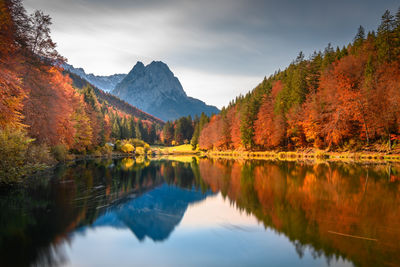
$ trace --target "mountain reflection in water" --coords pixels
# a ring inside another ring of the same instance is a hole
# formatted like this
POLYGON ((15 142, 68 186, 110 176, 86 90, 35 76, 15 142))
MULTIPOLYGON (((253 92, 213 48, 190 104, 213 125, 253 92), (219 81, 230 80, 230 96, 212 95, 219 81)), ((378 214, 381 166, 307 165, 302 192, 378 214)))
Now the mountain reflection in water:
POLYGON ((204 200, 209 194, 204 194, 195 190, 190 190, 164 184, 137 198, 114 206, 108 210, 93 223, 90 227, 110 226, 118 228, 129 228, 141 242, 146 236, 155 241, 162 241, 168 238, 171 233, 182 219, 189 204, 204 200))
POLYGON ((344 266, 367 266, 398 265, 400 261, 400 192, 399 165, 362 165, 342 163, 322 163, 318 164, 286 162, 217 160, 200 159, 156 160, 128 159, 87 161, 60 167, 50 177, 35 177, 28 186, 13 189, 3 188, 0 195, 0 266, 55 265, 94 265, 98 264, 183 266, 226 265, 251 265, 344 266))

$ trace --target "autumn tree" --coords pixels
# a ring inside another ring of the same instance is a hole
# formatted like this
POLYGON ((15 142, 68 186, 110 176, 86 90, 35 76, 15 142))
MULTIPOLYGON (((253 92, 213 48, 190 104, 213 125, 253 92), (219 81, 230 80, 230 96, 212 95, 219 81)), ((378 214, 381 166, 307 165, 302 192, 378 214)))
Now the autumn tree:
POLYGON ((274 112, 275 102, 280 100, 276 98, 283 89, 283 84, 281 81, 277 81, 273 86, 270 94, 264 96, 262 103, 255 122, 255 135, 254 140, 256 144, 264 148, 271 148, 279 146, 282 142, 285 136, 285 130, 283 118, 282 113, 274 112))
POLYGON ((400 133, 400 87, 399 83, 400 77, 400 67, 399 62, 394 62, 383 65, 376 70, 377 81, 373 91, 371 93, 371 102, 369 115, 371 118, 371 131, 377 136, 383 136, 388 142, 388 149, 391 150, 391 135, 400 133))

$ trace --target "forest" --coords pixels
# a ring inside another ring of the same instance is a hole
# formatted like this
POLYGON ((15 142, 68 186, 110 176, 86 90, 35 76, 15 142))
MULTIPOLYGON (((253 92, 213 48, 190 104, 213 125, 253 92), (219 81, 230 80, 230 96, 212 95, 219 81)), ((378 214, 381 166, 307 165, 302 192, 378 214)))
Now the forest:
POLYGON ((245 95, 240 95, 219 113, 208 117, 204 114, 194 117, 184 117, 172 122, 164 122, 93 86, 77 76, 64 70, 61 66, 67 60, 58 53, 50 35, 51 18, 40 10, 28 15, 20 0, 0 0, 0 177, 7 177, 3 181, 25 176, 54 162, 67 160, 69 154, 80 155, 100 155, 109 153, 116 148, 108 144, 118 143, 118 149, 128 143, 143 146, 150 144, 174 145, 191 144, 194 150, 297 150, 304 149, 388 151, 399 148, 400 138, 400 8, 394 16, 387 10, 383 15, 377 31, 366 32, 361 25, 352 42, 341 48, 329 45, 322 51, 315 52, 307 59, 303 52, 284 70, 278 70, 245 95))
POLYGON ((201 149, 228 150, 295 150, 309 148, 336 150, 342 149, 353 150, 359 149, 380 151, 393 149, 398 146, 400 138, 400 8, 394 17, 388 10, 384 13, 377 31, 366 32, 361 25, 352 43, 340 48, 334 48, 330 43, 323 51, 315 52, 308 58, 301 52, 295 60, 283 71, 279 70, 269 77, 264 79, 255 89, 245 95, 239 96, 217 115, 213 116, 201 131, 198 142, 201 149))
POLYGON ((109 153, 112 148, 107 143, 122 139, 138 139, 150 143, 156 142, 164 122, 131 106, 115 97, 105 93, 81 80, 77 77, 64 72, 60 65, 66 60, 56 51, 56 44, 51 40, 50 32, 51 18, 39 10, 29 15, 24 8, 20 0, 0 0, 0 161, 0 175, 2 182, 11 182, 23 176, 50 165, 56 160, 65 160, 68 153, 79 154, 100 154, 109 153))

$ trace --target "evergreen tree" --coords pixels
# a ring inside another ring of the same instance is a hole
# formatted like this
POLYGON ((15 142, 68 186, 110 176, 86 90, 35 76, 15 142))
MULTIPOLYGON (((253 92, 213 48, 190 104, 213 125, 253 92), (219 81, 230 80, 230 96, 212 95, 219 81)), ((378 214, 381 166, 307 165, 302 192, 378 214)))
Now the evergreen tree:
POLYGON ((321 52, 317 53, 318 52, 314 52, 310 59, 310 60, 308 68, 308 73, 306 81, 306 85, 310 92, 316 93, 317 89, 318 88, 321 74, 320 72, 322 64, 322 56, 321 52))
POLYGON ((389 10, 386 10, 384 14, 381 19, 381 23, 379 27, 378 26, 377 40, 378 54, 378 58, 380 62, 388 61, 390 62, 393 58, 392 54, 393 40, 392 32, 394 28, 395 23, 393 15, 391 15, 389 10))
POLYGON ((136 134, 135 125, 136 125, 135 120, 132 116, 129 120, 129 138, 136 138, 136 134))
POLYGON ((306 79, 306 62, 304 59, 304 53, 300 52, 296 60, 296 64, 293 69, 292 78, 288 84, 290 84, 292 88, 290 88, 291 90, 289 102, 286 111, 292 107, 294 105, 299 105, 303 103, 306 97, 306 95, 308 91, 306 79))
POLYGON ((121 131, 120 126, 118 122, 118 119, 114 119, 113 121, 111 133, 111 136, 116 139, 121 139, 121 131))
POLYGON ((322 65, 322 69, 325 69, 329 66, 335 61, 336 55, 335 57, 335 52, 332 46, 331 47, 331 43, 330 42, 326 48, 325 48, 323 56, 322 65))
MULTIPOLYGON (((194 149, 198 145, 201 132, 206 124, 209 122, 209 118, 203 111, 199 118, 196 117, 194 123, 194 130, 193 135, 191 141, 191 143, 194 149)), ((233 103, 232 104, 233 106, 233 103)))
POLYGON ((199 141, 200 133, 200 123, 198 122, 199 123, 195 123, 194 132, 192 138, 190 142, 194 150, 197 146, 199 141))
POLYGON ((202 111, 200 118, 199 124, 200 132, 204 127, 209 121, 209 117, 203 112, 202 111))
POLYGON ((84 97, 84 101, 90 105, 96 112, 100 112, 100 109, 98 101, 96 96, 94 92, 92 87, 88 85, 82 89, 82 92, 84 97))
POLYGON ((242 108, 241 117, 241 122, 240 126, 241 138, 243 144, 244 144, 245 148, 249 149, 253 148, 254 144, 253 138, 254 136, 254 124, 258 111, 261 102, 259 98, 257 97, 252 97, 249 95, 247 100, 244 104, 242 108))
POLYGON ((164 125, 163 130, 164 143, 168 145, 171 145, 172 142, 174 137, 174 126, 172 122, 168 121, 166 121, 168 122, 164 125))
POLYGON ((128 139, 130 136, 130 129, 128 121, 124 116, 121 122, 121 139, 128 139))
POLYGON ((187 143, 192 139, 194 129, 193 128, 193 123, 190 115, 187 117, 183 117, 177 120, 176 119, 175 125, 174 138, 175 140, 178 144, 187 143))
POLYGON ((143 140, 143 128, 141 120, 139 119, 137 123, 135 125, 135 137, 138 139, 143 140))
POLYGON ((394 48, 395 46, 394 52, 394 56, 399 56, 400 54, 400 6, 395 16, 394 27, 394 48))
POLYGON ((357 32, 356 36, 354 37, 353 44, 353 52, 356 53, 361 46, 365 40, 365 31, 364 27, 360 25, 357 32))
POLYGON ((152 123, 149 130, 148 143, 153 144, 155 143, 157 139, 157 135, 156 128, 154 124, 155 123, 152 123))

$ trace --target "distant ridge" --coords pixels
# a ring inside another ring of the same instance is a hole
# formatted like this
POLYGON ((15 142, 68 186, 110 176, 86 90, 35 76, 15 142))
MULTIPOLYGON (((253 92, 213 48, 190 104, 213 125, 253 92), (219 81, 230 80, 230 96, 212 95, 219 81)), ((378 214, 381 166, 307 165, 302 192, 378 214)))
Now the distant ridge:
POLYGON ((79 76, 66 70, 64 72, 69 75, 73 82, 74 86, 78 88, 82 88, 89 85, 93 88, 95 94, 99 99, 107 102, 119 110, 143 120, 147 120, 164 126, 164 121, 137 108, 128 103, 109 93, 103 91, 79 76))
POLYGON ((63 68, 71 73, 78 75, 80 77, 96 87, 106 92, 110 92, 114 90, 115 86, 119 83, 125 78, 126 74, 116 74, 108 76, 99 76, 92 74, 87 74, 83 68, 76 68, 73 66, 66 63, 63 63, 63 68))

